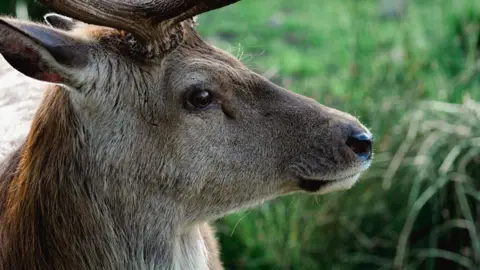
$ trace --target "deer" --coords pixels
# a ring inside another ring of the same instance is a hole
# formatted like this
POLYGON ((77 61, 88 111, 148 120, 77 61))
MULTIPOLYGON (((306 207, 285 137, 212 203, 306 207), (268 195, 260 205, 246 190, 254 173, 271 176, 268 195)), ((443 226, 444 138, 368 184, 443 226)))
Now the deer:
POLYGON ((373 134, 357 118, 348 113, 322 105, 312 98, 287 90, 248 68, 230 53, 206 42, 196 30, 197 16, 235 4, 238 0, 88 0, 39 0, 52 11, 40 22, 4 16, 0 17, 0 53, 9 67, 27 78, 44 84, 43 94, 24 138, 2 163, 0 170, 0 269, 222 269, 221 252, 213 222, 234 212, 254 207, 278 197, 299 193, 314 196, 352 188, 371 165, 373 158, 373 134))

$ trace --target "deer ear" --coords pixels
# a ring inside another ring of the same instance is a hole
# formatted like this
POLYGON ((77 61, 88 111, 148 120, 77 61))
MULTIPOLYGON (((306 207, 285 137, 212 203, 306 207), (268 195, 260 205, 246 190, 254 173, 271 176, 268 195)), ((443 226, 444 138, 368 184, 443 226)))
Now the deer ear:
POLYGON ((45 22, 49 25, 54 28, 65 30, 65 31, 69 31, 73 29, 79 22, 73 19, 59 14, 53 13, 49 13, 44 16, 44 18, 45 22))
POLYGON ((73 37, 64 32, 42 25, 11 19, 0 19, 0 53, 13 68, 27 76, 41 81, 53 83, 70 84, 76 81, 74 76, 78 76, 80 69, 84 68, 88 65, 89 51, 89 47, 85 41, 73 37))

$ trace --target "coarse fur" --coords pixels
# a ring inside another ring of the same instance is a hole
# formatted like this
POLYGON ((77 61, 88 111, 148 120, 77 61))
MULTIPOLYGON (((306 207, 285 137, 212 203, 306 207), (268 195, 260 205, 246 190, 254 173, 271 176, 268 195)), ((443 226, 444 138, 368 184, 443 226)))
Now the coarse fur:
POLYGON ((180 23, 181 41, 159 58, 145 59, 132 52, 131 44, 123 31, 105 27, 81 23, 70 24, 66 20, 56 29, 39 24, 5 18, 0 21, 0 52, 12 67, 29 77, 49 83, 25 141, 5 162, 0 177, 0 269, 222 269, 213 229, 208 223, 233 211, 252 207, 272 198, 297 192, 308 191, 317 194, 350 188, 369 165, 371 158, 363 160, 345 143, 351 134, 370 133, 354 116, 321 105, 313 100, 285 90, 246 68, 242 63, 230 55, 204 42, 195 31, 191 19, 180 23), (209 90, 214 97, 211 106, 200 110, 185 104, 190 92, 199 90, 209 90))

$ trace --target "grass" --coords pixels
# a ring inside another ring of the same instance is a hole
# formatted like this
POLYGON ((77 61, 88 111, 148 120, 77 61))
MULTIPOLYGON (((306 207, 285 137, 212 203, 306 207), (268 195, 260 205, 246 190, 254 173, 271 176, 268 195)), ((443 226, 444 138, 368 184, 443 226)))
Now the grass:
POLYGON ((290 90, 312 97, 322 103, 354 114, 371 128, 377 139, 375 165, 353 190, 313 198, 299 195, 281 198, 255 209, 231 215, 218 222, 219 234, 227 269, 434 269, 443 263, 449 269, 474 269, 479 267, 479 195, 479 152, 476 137, 480 136, 477 105, 458 105, 471 98, 478 101, 480 94, 478 51, 480 22, 480 5, 478 1, 417 1, 409 5, 402 16, 384 18, 378 1, 301 1, 272 0, 268 1, 245 1, 199 18, 199 30, 219 47, 230 51, 251 68, 290 90))
POLYGON ((480 99, 479 53, 480 43, 480 2, 473 0, 437 0, 409 1, 405 9, 385 15, 378 1, 368 0, 304 0, 300 1, 278 0, 244 0, 236 4, 199 17, 199 31, 213 43, 239 57, 246 65, 288 89, 314 98, 322 103, 357 115, 376 135, 375 160, 372 168, 352 190, 316 197, 298 195, 280 198, 257 208, 230 215, 216 222, 226 269, 330 269, 334 270, 371 269, 438 269, 440 264, 449 269, 480 269, 480 105, 474 101, 480 99))
MULTIPOLYGON (((472 75, 461 73, 468 71, 466 58, 475 56, 465 55, 455 36, 459 31, 455 28, 457 24, 466 25, 460 20, 473 1, 463 1, 463 6, 456 7, 448 1, 426 1, 422 4, 411 4, 407 14, 400 20, 380 20, 377 1, 304 1, 268 0, 260 4, 255 1, 244 1, 200 18, 200 31, 220 47, 242 56, 243 61, 255 70, 268 75, 275 82, 287 88, 314 98, 323 103, 348 111, 365 119, 374 119, 382 106, 381 112, 402 111, 392 107, 399 99, 413 102, 425 99, 434 99, 440 101, 460 102, 466 93, 480 94, 479 80, 472 75), (468 76, 463 80, 456 80, 454 76, 468 76)), ((367 122, 376 134, 384 134, 394 123, 385 120, 367 122)), ((468 38, 476 34, 467 32, 468 38)), ((408 102, 397 106, 412 105, 408 102)))

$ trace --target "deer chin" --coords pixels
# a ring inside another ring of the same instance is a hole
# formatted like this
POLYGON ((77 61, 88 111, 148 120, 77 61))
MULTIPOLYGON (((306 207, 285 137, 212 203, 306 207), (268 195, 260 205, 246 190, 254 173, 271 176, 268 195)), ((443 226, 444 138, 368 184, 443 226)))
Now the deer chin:
POLYGON ((303 175, 297 175, 297 187, 302 191, 313 194, 323 194, 332 192, 336 191, 347 190, 353 187, 355 183, 357 183, 361 175, 369 168, 372 162, 371 163, 371 159, 363 162, 351 169, 335 175, 326 176, 316 175, 307 176, 303 175))
POLYGON ((351 188, 357 182, 360 177, 361 173, 357 173, 350 176, 327 180, 323 179, 308 178, 300 177, 298 178, 297 185, 300 189, 306 192, 314 194, 323 194, 332 192, 336 191, 347 190, 351 188))

